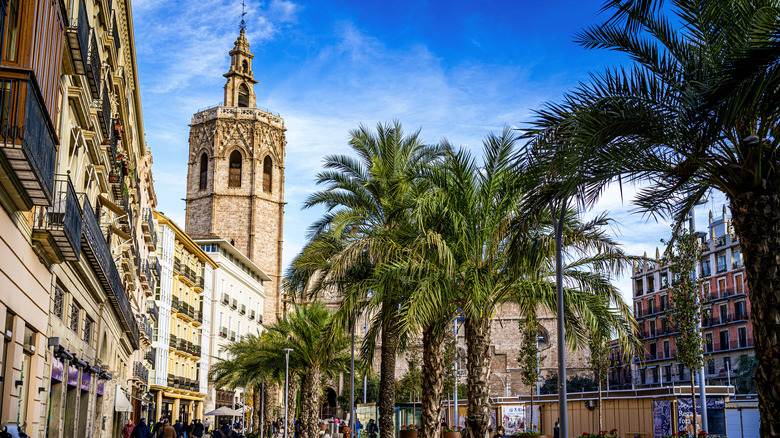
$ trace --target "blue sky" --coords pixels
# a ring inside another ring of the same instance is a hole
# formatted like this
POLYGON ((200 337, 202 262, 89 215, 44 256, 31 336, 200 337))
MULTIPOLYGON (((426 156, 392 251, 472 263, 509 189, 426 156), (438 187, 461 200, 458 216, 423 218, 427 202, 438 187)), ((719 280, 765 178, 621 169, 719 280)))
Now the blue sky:
MULTIPOLYGON (((593 72, 625 61, 618 53, 584 50, 572 41, 577 31, 598 22, 602 1, 348 1, 308 2, 247 0, 247 37, 255 56, 253 66, 258 106, 283 116, 287 130, 284 254, 285 267, 305 243, 306 229, 320 211, 301 211, 302 202, 316 187, 313 180, 326 154, 348 153, 348 132, 362 123, 373 126, 378 122, 399 119, 409 131, 421 129, 424 141, 435 142, 445 137, 456 145, 478 149, 484 136, 505 126, 522 126, 545 101, 556 100, 593 72)), ((159 209, 183 226, 189 123, 193 114, 202 108, 221 103, 230 50, 238 34, 241 9, 240 1, 215 0, 183 1, 139 0, 132 2, 146 140, 154 156, 153 170, 159 209)), ((669 231, 668 225, 636 215, 615 189, 608 192, 596 212, 606 210, 619 222, 618 237, 633 254, 652 253, 669 231)), ((617 282, 630 301, 630 282, 623 278, 617 282)), ((706 210, 701 210, 696 218, 700 229, 706 226, 706 210)))

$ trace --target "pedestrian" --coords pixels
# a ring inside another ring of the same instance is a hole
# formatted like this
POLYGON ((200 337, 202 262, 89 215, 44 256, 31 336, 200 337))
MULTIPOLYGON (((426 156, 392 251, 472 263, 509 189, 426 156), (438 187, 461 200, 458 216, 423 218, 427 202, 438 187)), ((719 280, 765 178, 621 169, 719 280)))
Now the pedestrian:
POLYGON ((506 434, 503 426, 498 426, 498 427, 496 430, 496 434, 493 435, 493 438, 507 438, 507 436, 506 434))
POLYGON ((369 423, 367 428, 367 432, 369 436, 369 438, 376 438, 377 436, 378 431, 378 427, 374 419, 373 418, 369 420, 369 423))
POLYGON ((121 434, 123 438, 130 438, 131 435, 135 426, 131 419, 128 419, 127 425, 126 423, 123 428, 121 434))
POLYGON ((161 416, 158 422, 157 422, 153 425, 152 432, 156 435, 154 436, 158 435, 162 428, 164 423, 165 417, 161 416))
POLYGON ((178 438, 182 437, 182 433, 183 431, 181 421, 181 419, 178 419, 174 425, 173 427, 176 433, 176 437, 178 438))
POLYGON ((163 422, 162 426, 161 426, 159 431, 157 432, 157 436, 161 438, 177 438, 177 433, 174 427, 170 425, 170 421, 166 418, 163 422))
POLYGON ((130 438, 152 438, 152 432, 151 430, 142 417, 138 424, 134 428, 131 434, 130 438))
POLYGON ((212 438, 238 438, 238 434, 234 431, 230 429, 230 424, 228 420, 221 420, 219 428, 214 430, 212 438))
POLYGON ((196 419, 194 423, 192 433, 195 438, 202 438, 204 431, 204 427, 200 420, 201 419, 196 419))
POLYGON ((210 425, 211 425, 209 417, 208 419, 207 417, 204 423, 203 423, 205 431, 207 434, 210 432, 210 425))
POLYGON ((553 438, 560 438, 559 423, 560 418, 557 419, 555 423, 553 433, 553 438))
POLYGON ((296 418, 294 422, 294 438, 298 438, 300 436, 301 430, 301 426, 300 421, 296 418))

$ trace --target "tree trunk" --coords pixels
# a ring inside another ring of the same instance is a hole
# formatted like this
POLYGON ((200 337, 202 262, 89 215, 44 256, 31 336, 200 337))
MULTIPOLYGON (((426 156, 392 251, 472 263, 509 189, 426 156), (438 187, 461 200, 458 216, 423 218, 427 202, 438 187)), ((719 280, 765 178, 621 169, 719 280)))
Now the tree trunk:
POLYGON ((265 390, 265 400, 263 404, 264 414, 264 420, 266 423, 265 427, 264 438, 272 438, 272 427, 267 424, 274 421, 274 407, 278 404, 276 397, 278 389, 276 385, 271 383, 266 379, 265 390))
POLYGON ((598 414, 599 432, 603 431, 604 430, 603 425, 603 421, 602 406, 603 402, 602 391, 602 382, 600 378, 599 377, 598 388, 598 414))
POLYGON ((476 319, 466 318, 465 323, 465 331, 467 347, 467 373, 468 403, 466 425, 464 438, 486 438, 491 419, 490 410, 489 387, 490 365, 491 361, 490 352, 491 322, 489 317, 476 319))
POLYGON ((253 405, 252 418, 252 433, 259 435, 261 426, 261 420, 260 422, 261 414, 262 385, 256 385, 252 391, 253 395, 253 399, 252 401, 253 405))
POLYGON ((319 364, 309 368, 307 372, 301 379, 301 413, 300 418, 302 438, 317 438, 319 429, 318 424, 319 417, 318 413, 320 393, 321 374, 319 364))
POLYGON ((441 434, 440 422, 442 406, 443 380, 444 334, 442 330, 436 331, 434 327, 428 326, 423 331, 422 336, 423 350, 422 373, 422 399, 421 428, 417 438, 439 438, 441 434))
POLYGON ((298 403, 297 404, 298 396, 298 390, 300 386, 298 378, 291 375, 289 382, 289 402, 287 426, 290 429, 287 429, 287 434, 288 438, 293 437, 294 431, 294 424, 295 422, 298 403))
POLYGON ((697 431, 696 416, 696 411, 697 413, 695 402, 695 396, 694 375, 695 371, 691 368, 691 396, 692 400, 693 422, 693 438, 697 437, 698 433, 697 431))
POLYGON ((527 430, 532 431, 534 431, 534 389, 535 389, 532 385, 531 390, 531 407, 530 420, 530 424, 527 430))
POLYGON ((384 438, 393 438, 395 435, 394 425, 395 383, 395 375, 397 340, 397 329, 395 320, 389 318, 383 325, 382 329, 381 340, 380 386, 379 391, 379 422, 380 436, 384 438))
POLYGON ((762 438, 780 436, 780 258, 777 253, 780 246, 780 195, 776 187, 767 189, 764 193, 749 192, 740 194, 731 199, 731 206, 734 228, 740 242, 741 251, 743 255, 751 312, 750 316, 753 327, 753 336, 755 343, 755 355, 759 362, 755 378, 759 403, 759 411, 761 419, 760 434, 762 438))

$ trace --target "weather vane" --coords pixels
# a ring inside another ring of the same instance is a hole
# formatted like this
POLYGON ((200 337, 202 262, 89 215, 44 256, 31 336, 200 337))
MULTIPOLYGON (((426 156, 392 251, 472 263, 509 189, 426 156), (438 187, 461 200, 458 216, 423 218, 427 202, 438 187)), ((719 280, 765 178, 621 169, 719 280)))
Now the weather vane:
POLYGON ((245 0, 242 0, 242 10, 240 26, 240 30, 245 30, 246 24, 244 18, 247 13, 246 11, 246 7, 245 0))

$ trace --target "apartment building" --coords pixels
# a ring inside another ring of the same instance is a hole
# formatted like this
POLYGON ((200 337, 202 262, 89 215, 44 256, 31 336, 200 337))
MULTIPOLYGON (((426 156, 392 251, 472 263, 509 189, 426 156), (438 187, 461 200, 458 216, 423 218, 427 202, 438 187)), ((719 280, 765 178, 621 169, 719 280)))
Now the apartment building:
POLYGON ((207 297, 211 297, 214 272, 218 265, 175 223, 161 213, 153 212, 157 223, 158 242, 157 259, 160 264, 160 284, 154 296, 157 314, 153 329, 152 346, 155 352, 154 365, 149 377, 149 390, 154 400, 152 417, 166 416, 174 420, 189 421, 196 418, 203 419, 204 405, 207 388, 207 364, 203 361, 204 347, 208 350, 209 333, 204 331, 204 322, 209 320, 208 314, 210 310, 205 304, 207 297))
MULTIPOLYGON (((702 282, 702 330, 705 354, 705 377, 710 384, 727 384, 741 355, 754 356, 752 328, 749 318, 750 306, 739 244, 724 206, 722 216, 714 217, 710 211, 708 231, 695 233, 700 242, 701 256, 698 272, 702 282)), ((649 260, 635 267, 633 276, 634 314, 640 326, 639 335, 644 345, 643 360, 635 359, 634 384, 638 386, 658 386, 690 384, 690 371, 676 361, 676 330, 673 324, 671 310, 673 303, 671 284, 673 280, 668 266, 663 266, 649 260)), ((660 251, 656 248, 656 261, 660 251)))
POLYGON ((144 261, 154 248, 142 233, 142 211, 155 205, 150 154, 145 145, 134 46, 131 9, 128 1, 94 0, 13 0, 0 2, 3 41, 0 65, 0 150, 0 200, 4 211, 0 216, 0 270, 4 283, 0 293, 0 321, 6 328, 2 360, 0 421, 25 424, 25 433, 35 437, 116 437, 142 389, 129 365, 150 341, 142 336, 144 298, 151 294, 148 272, 144 277, 144 261))
MULTIPOLYGON (((219 359, 229 359, 224 349, 229 342, 240 340, 247 334, 256 334, 262 332, 265 298, 265 284, 272 279, 254 263, 225 239, 215 238, 204 238, 194 240, 219 266, 213 277, 212 296, 204 296, 204 308, 210 309, 210 318, 204 318, 203 333, 208 333, 208 351, 204 339, 203 365, 209 367, 219 359)), ((206 402, 206 411, 224 406, 233 407, 243 402, 244 390, 228 391, 215 387, 213 382, 209 381, 206 402)))

